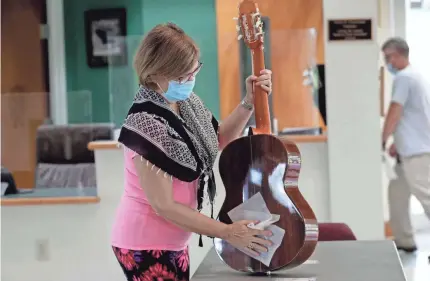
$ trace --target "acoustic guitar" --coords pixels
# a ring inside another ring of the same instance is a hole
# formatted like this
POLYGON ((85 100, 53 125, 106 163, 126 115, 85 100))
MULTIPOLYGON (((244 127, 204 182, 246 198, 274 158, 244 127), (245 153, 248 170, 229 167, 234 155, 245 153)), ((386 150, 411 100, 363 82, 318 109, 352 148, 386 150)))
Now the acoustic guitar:
MULTIPOLYGON (((298 186, 298 180, 301 164, 301 156, 298 147, 291 141, 285 138, 279 138, 271 134, 270 113, 268 103, 268 94, 260 87, 255 87, 255 112, 256 128, 249 128, 249 135, 235 140, 228 145, 221 153, 219 163, 219 171, 226 190, 226 197, 217 219, 226 224, 232 224, 229 212, 255 195, 260 193, 270 213, 280 215, 280 218, 274 225, 286 231, 269 264, 260 261, 235 248, 222 239, 214 238, 215 249, 222 261, 235 270, 245 272, 266 274, 277 270, 296 267, 306 261, 313 254, 318 238, 318 226, 315 214, 300 192, 298 186)), ((239 13, 238 22, 244 41, 251 52, 253 71, 254 75, 259 76, 260 71, 265 69, 262 21, 257 4, 252 0, 243 0, 239 5, 239 13)))

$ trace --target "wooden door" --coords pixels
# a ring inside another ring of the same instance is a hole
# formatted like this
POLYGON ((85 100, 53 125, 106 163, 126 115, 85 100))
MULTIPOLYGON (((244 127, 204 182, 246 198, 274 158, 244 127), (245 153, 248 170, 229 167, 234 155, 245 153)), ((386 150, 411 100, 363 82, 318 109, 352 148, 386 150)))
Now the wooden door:
POLYGON ((1 165, 9 169, 12 173, 19 188, 32 188, 34 184, 34 176, 36 156, 35 145, 35 135, 37 127, 42 124, 47 116, 47 92, 40 34, 40 26, 44 4, 42 0, 1 0, 1 7, 1 129, 1 165))

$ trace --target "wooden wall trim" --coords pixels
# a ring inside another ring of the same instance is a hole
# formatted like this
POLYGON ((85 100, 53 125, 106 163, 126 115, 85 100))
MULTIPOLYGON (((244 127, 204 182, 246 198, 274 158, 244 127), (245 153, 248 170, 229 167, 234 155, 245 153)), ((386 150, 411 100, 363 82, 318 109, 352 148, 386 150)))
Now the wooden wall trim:
POLYGON ((39 205, 47 205, 70 204, 95 204, 100 202, 100 197, 53 197, 51 198, 23 198, 3 199, 2 198, 0 202, 1 206, 18 206, 39 205))
POLYGON ((92 151, 97 150, 116 149, 114 150, 121 148, 120 143, 116 141, 112 140, 108 140, 110 141, 93 141, 88 143, 87 148, 92 151))

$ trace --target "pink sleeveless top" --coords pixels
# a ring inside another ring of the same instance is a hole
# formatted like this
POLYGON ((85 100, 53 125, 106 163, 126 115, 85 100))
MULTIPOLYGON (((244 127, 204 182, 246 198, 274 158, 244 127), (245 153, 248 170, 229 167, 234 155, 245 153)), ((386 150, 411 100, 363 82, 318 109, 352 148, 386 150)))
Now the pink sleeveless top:
MULTIPOLYGON (((140 185, 138 177, 133 161, 133 157, 139 157, 137 154, 125 148, 124 156, 125 158, 125 189, 116 213, 112 234, 112 246, 120 248, 135 250, 166 250, 177 251, 182 250, 187 247, 191 234, 181 229, 155 213, 140 185)), ((174 200, 196 210, 197 206, 197 181, 189 183, 180 181, 174 178, 173 185, 174 200)), ((163 176, 161 172, 157 175, 163 176)))

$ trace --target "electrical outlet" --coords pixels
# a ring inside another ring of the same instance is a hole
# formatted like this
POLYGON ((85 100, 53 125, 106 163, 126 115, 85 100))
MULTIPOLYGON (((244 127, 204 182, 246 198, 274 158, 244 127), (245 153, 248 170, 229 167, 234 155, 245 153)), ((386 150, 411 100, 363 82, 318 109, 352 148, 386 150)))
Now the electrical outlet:
POLYGON ((50 257, 49 243, 48 239, 40 239, 36 240, 36 260, 41 261, 49 261, 50 257))

